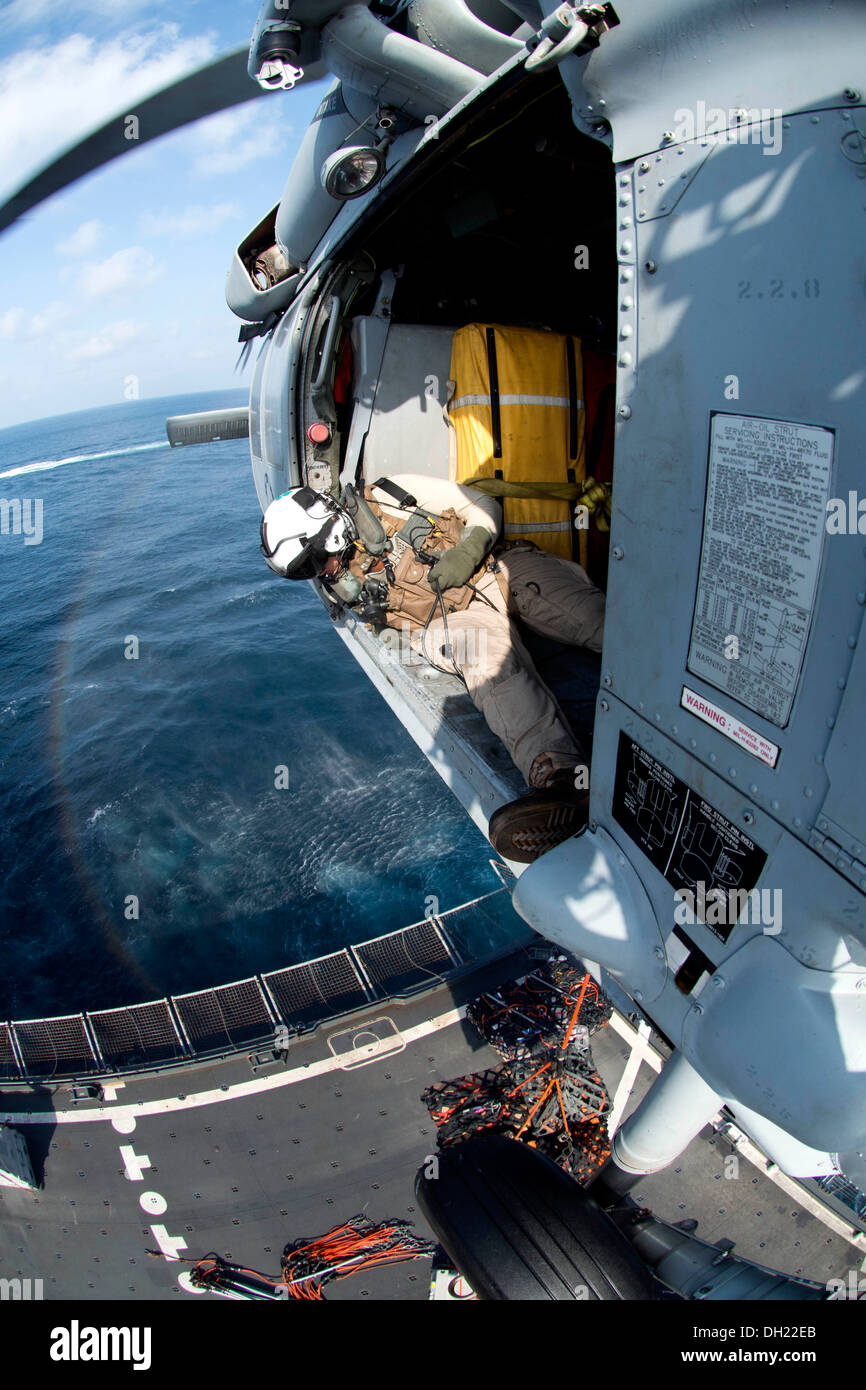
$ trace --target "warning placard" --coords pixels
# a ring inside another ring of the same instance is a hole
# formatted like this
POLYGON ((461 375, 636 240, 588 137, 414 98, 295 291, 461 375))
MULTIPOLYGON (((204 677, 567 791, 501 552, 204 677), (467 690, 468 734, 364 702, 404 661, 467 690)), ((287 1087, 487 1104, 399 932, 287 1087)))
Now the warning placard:
POLYGON ((687 666, 691 671, 781 728, 787 723, 798 682, 811 621, 821 557, 833 457, 834 431, 823 427, 716 412, 711 417, 708 475, 699 578, 687 666))
POLYGON ((681 695, 681 706, 771 767, 775 767, 779 757, 780 750, 778 746, 729 713, 688 687, 683 685, 681 695))

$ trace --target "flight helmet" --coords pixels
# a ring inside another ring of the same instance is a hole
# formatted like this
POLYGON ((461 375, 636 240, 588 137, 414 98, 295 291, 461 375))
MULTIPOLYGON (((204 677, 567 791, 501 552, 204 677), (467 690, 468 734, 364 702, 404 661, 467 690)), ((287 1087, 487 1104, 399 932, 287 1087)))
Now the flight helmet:
POLYGON ((295 579, 308 579, 320 576, 331 557, 341 555, 357 538, 358 533, 354 521, 342 506, 328 494, 305 486, 291 489, 271 502, 264 514, 261 525, 261 550, 271 570, 284 577, 295 579))

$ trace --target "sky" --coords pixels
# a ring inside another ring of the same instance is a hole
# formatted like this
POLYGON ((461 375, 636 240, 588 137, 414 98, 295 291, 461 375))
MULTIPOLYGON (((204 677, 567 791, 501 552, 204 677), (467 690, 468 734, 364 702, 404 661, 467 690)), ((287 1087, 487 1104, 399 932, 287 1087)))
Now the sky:
MULTIPOLYGON (((316 81, 293 92, 264 94, 262 99, 204 120, 129 153, 57 195, 0 235, 0 428, 64 412, 122 402, 135 390, 143 398, 246 384, 249 375, 235 375, 240 322, 225 305, 224 281, 235 246, 279 200, 294 154, 327 83, 316 81)), ((106 0, 0 0, 0 203, 59 153, 114 116, 135 112, 135 102, 250 40, 260 0, 139 0, 132 6, 106 0)))

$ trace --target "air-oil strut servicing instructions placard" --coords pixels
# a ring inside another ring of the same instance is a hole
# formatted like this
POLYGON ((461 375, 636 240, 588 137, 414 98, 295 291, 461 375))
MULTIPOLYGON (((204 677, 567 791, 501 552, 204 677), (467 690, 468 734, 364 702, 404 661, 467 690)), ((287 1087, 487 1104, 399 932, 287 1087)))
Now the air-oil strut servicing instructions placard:
POLYGON ((810 626, 821 556, 833 456, 834 432, 822 427, 716 412, 711 415, 708 475, 699 578, 687 666, 689 670, 781 728, 787 723, 798 682, 810 626))
MULTIPOLYGON (((625 733, 620 731, 613 802, 613 817, 674 888, 695 891, 700 884, 707 896, 714 890, 752 890, 768 858, 764 850, 625 733)), ((721 940, 726 940, 733 926, 731 922, 714 925, 706 923, 721 940)))

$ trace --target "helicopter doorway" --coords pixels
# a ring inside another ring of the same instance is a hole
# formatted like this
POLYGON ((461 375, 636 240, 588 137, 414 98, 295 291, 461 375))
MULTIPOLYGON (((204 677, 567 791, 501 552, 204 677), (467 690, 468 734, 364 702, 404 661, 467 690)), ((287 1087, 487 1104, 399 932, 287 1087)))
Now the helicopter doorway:
MULTIPOLYGON (((335 398, 341 484, 407 473, 454 480, 457 475, 455 430, 447 415, 455 399, 454 335, 491 325, 519 340, 542 334, 575 345, 581 417, 580 457, 567 460, 576 488, 566 509, 568 558, 581 562, 598 588, 606 588, 607 534, 603 505, 598 521, 577 513, 580 485, 591 472, 608 504, 612 480, 616 282, 614 171, 608 149, 575 131, 566 94, 554 79, 528 102, 515 93, 465 133, 458 154, 433 162, 416 188, 352 238, 349 264, 371 267, 368 286, 356 294, 334 347, 333 380, 349 383, 335 398)), ((336 623, 377 685, 484 830, 489 811, 526 788, 457 679, 424 663, 387 656, 395 634, 361 626, 346 612, 336 623)), ((519 631, 542 682, 552 692, 577 740, 589 759, 600 674, 600 655, 521 627, 519 631)), ((571 382, 552 388, 541 379, 519 389, 530 397, 569 396, 571 382)), ((495 460, 479 460, 479 469, 494 475, 500 469, 495 460)))

